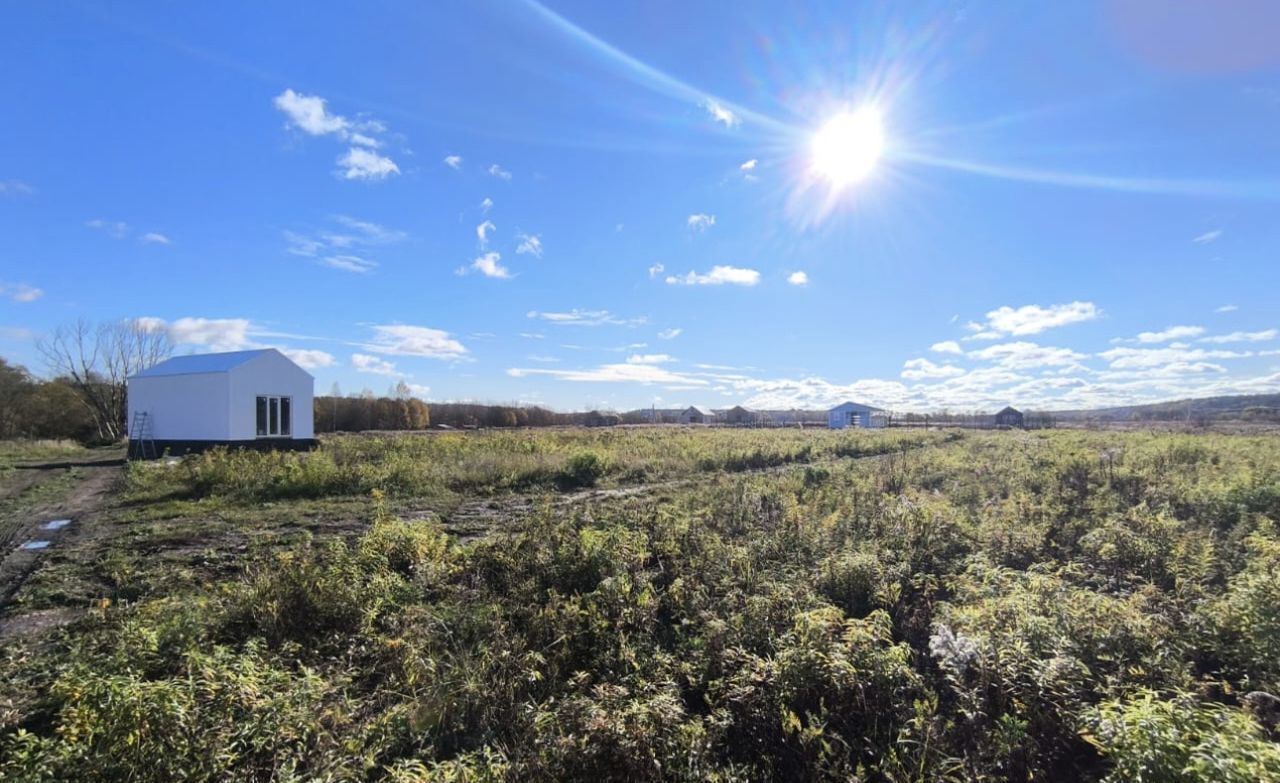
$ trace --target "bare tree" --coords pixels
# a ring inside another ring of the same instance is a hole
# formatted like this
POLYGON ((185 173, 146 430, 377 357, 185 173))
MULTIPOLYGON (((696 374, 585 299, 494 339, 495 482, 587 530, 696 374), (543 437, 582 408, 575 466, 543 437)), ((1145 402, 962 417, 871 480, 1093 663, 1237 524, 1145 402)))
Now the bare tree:
POLYGON ((171 354, 172 346, 166 329, 135 320, 108 322, 95 325, 81 320, 62 326, 36 344, 52 375, 64 379, 74 390, 93 418, 100 439, 107 443, 117 441, 125 434, 126 394, 126 378, 154 365, 171 354))

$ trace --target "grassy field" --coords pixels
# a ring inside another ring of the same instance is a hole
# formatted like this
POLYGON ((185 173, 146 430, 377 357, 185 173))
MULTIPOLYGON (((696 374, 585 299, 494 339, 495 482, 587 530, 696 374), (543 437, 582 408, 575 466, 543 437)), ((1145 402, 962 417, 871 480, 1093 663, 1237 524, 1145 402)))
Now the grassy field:
POLYGON ((1266 696, 1280 691, 1280 440, 1274 437, 1092 432, 913 433, 672 429, 339 437, 311 455, 223 454, 129 466, 111 496, 47 554, 4 610, 0 656, 0 779, 169 781, 800 780, 1280 780, 1279 711, 1266 696))

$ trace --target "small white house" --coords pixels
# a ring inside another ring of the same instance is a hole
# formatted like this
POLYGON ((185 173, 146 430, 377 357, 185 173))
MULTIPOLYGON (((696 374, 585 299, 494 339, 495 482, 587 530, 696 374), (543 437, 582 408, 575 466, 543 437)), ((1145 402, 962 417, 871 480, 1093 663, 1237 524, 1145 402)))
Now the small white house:
POLYGON ((308 448, 314 445, 313 416, 313 377, 276 349, 265 349, 173 357, 129 378, 127 388, 130 453, 137 453, 145 440, 154 446, 154 454, 198 451, 218 444, 257 448, 308 448))
POLYGON ((828 411, 828 425, 830 429, 859 428, 884 428, 887 424, 887 416, 884 410, 851 402, 846 402, 833 408, 828 411))
POLYGON ((696 406, 690 406, 679 413, 678 420, 682 424, 709 424, 714 422, 716 417, 715 413, 707 409, 696 406))

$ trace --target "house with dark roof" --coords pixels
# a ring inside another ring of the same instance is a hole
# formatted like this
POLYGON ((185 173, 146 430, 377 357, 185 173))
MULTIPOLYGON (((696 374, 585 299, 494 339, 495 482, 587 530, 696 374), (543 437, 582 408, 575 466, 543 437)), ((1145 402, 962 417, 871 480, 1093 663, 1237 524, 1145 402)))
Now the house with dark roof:
POLYGON ((1011 406, 1007 406, 995 415, 995 425, 999 427, 1020 428, 1024 428, 1024 414, 1011 406))
POLYGON ((313 377, 276 349, 265 349, 173 357, 127 378, 127 400, 130 452, 133 456, 152 456, 165 453, 178 454, 206 449, 216 445, 255 448, 297 449, 313 447, 313 377))

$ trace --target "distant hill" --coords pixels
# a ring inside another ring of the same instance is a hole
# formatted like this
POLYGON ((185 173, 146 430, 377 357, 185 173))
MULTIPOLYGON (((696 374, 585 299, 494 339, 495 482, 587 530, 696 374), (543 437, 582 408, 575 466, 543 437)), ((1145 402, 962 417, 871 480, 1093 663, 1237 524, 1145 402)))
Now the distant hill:
POLYGON ((1060 421, 1142 421, 1225 420, 1262 421, 1280 421, 1280 393, 1275 394, 1224 396, 1181 400, 1140 405, 1122 406, 1089 410, 1053 411, 1051 415, 1060 421))

